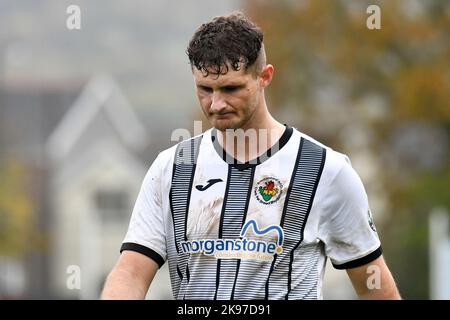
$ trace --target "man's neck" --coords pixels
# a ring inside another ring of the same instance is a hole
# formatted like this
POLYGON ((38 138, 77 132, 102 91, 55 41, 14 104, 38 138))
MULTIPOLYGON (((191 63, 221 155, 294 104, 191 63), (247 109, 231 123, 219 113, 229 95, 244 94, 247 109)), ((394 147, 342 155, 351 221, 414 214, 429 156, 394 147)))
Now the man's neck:
POLYGON ((218 140, 223 149, 230 155, 240 162, 248 162, 266 153, 280 138, 285 130, 285 126, 275 120, 271 116, 265 121, 261 122, 257 125, 250 127, 245 127, 241 129, 228 129, 224 132, 218 131, 218 140))

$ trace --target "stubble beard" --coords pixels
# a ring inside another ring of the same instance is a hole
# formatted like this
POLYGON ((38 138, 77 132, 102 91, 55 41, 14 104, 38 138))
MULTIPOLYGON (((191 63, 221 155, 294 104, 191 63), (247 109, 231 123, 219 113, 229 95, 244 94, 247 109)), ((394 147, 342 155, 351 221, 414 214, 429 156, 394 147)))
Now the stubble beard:
POLYGON ((249 122, 254 115, 256 111, 256 108, 252 109, 254 110, 249 110, 240 116, 235 113, 231 119, 222 120, 218 120, 214 119, 215 115, 211 115, 209 118, 209 121, 212 126, 218 130, 224 132, 227 130, 234 130, 242 128, 249 122))

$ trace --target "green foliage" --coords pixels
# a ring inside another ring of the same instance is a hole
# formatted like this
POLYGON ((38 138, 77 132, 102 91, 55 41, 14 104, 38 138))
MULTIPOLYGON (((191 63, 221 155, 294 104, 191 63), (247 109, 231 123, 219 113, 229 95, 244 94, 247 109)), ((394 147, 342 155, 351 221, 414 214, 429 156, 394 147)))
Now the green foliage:
POLYGON ((30 236, 32 225, 32 203, 27 191, 28 190, 27 181, 27 171, 23 165, 11 161, 0 163, 0 251, 0 255, 6 255, 10 256, 23 257, 29 246, 30 236))
POLYGON ((271 110, 290 109, 289 122, 336 149, 348 152, 350 156, 359 149, 349 145, 348 136, 341 133, 356 125, 364 128, 352 136, 364 134, 367 138, 361 147, 371 150, 379 166, 376 176, 388 201, 387 218, 382 228, 385 255, 398 282, 402 296, 410 298, 428 298, 428 214, 435 206, 443 206, 450 209, 450 142, 450 40, 450 2, 443 0, 417 1, 415 6, 408 0, 374 1, 314 0, 298 1, 273 1, 247 0, 245 11, 265 31, 265 44, 269 63, 275 66, 274 80, 267 92, 271 110), (366 26, 366 9, 371 3, 381 7, 381 30, 369 30, 366 26), (337 97, 322 103, 316 96, 332 87, 337 97), (426 156, 437 160, 429 162, 426 156), (441 139, 435 138, 437 131, 441 139))

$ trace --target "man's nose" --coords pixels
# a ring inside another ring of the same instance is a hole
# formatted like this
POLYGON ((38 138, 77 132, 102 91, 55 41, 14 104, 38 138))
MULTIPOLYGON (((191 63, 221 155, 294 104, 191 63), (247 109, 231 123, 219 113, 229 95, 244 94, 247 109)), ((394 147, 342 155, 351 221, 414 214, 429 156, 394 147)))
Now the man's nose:
POLYGON ((219 112, 226 107, 226 103, 221 93, 216 91, 216 92, 213 93, 212 97, 211 108, 210 108, 212 112, 219 112))

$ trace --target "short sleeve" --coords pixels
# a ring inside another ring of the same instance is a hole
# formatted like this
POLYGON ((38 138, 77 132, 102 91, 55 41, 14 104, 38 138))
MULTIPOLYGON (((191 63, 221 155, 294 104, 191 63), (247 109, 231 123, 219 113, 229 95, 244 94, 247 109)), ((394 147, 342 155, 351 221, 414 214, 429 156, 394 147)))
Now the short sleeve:
POLYGON ((319 232, 319 238, 324 242, 326 255, 330 258, 334 267, 338 269, 348 269, 358 267, 369 263, 377 258, 382 254, 380 242, 370 210, 366 193, 362 182, 358 175, 352 167, 348 158, 345 156, 341 157, 343 163, 338 172, 330 184, 327 194, 322 204, 323 212, 319 232))
POLYGON ((162 173, 161 157, 158 156, 153 163, 147 173, 144 179, 139 193, 133 209, 127 233, 121 247, 120 252, 127 250, 135 251, 143 254, 154 260, 161 267, 164 263, 166 259, 166 248, 164 220, 164 215, 162 205, 161 181, 162 173))

